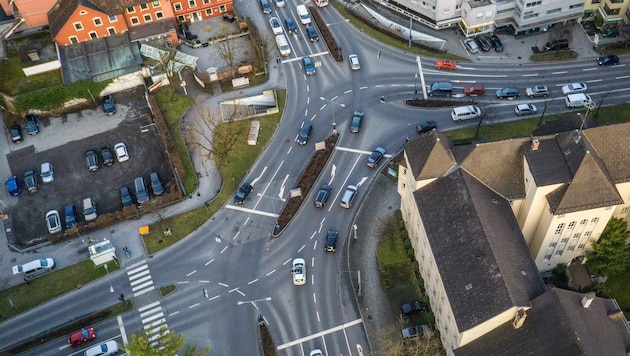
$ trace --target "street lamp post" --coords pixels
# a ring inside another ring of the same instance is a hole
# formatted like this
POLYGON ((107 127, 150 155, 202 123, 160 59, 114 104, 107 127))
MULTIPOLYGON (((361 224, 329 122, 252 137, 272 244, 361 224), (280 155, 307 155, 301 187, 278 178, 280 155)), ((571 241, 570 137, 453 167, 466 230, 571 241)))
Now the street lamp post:
POLYGON ((258 307, 255 303, 261 301, 270 301, 273 299, 270 297, 260 299, 247 301, 237 301, 237 305, 250 304, 251 304, 255 307, 258 314, 258 322, 262 325, 266 322, 260 311, 258 307))
MULTIPOLYGON (((323 97, 320 97, 320 99, 329 103, 333 104, 338 105, 343 108, 345 108, 346 105, 344 104, 335 102, 336 97, 330 100, 323 97)), ((335 108, 333 107, 332 113, 333 111, 332 120, 333 134, 337 134, 335 116, 335 108)))
POLYGON ((267 74, 267 63, 265 59, 265 49, 263 45, 260 45, 262 56, 264 69, 265 77, 267 74))
POLYGON ((114 291, 113 286, 111 282, 111 280, 108 273, 108 266, 106 262, 104 265, 109 283, 110 287, 110 292, 113 293, 114 291))

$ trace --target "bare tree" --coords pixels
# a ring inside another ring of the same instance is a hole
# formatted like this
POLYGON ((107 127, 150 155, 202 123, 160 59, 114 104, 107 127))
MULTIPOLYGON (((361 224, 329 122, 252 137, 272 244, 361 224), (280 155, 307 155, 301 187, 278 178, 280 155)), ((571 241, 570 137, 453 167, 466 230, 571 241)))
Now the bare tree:
POLYGON ((257 54, 257 57, 260 64, 257 66, 261 67, 265 65, 269 58, 269 54, 273 48, 275 37, 268 35, 262 35, 255 29, 250 31, 250 38, 257 54))
POLYGON ((600 99, 597 105, 595 113, 593 114, 594 118, 598 118, 599 109, 601 108, 603 104, 605 99, 613 92, 611 91, 610 90, 603 93, 602 94, 600 99))
POLYGON ((372 343, 378 348, 372 352, 371 355, 380 356, 432 356, 445 354, 444 350, 439 338, 434 332, 430 332, 424 337, 418 337, 413 339, 403 340, 401 334, 401 330, 404 326, 404 322, 401 319, 397 324, 383 329, 378 330, 377 335, 373 335, 375 338, 375 343, 372 343))
POLYGON ((236 58, 238 51, 243 50, 243 45, 238 41, 229 38, 230 33, 228 31, 229 27, 224 24, 220 24, 221 32, 221 38, 216 40, 213 45, 221 57, 228 65, 233 76, 235 76, 237 67, 236 58))
POLYGON ((226 111, 223 111, 226 117, 221 118, 221 112, 197 105, 195 109, 200 119, 194 120, 193 124, 187 127, 186 134, 190 142, 200 148, 202 157, 209 159, 213 156, 221 163, 229 163, 229 155, 232 151, 239 140, 246 139, 246 134, 248 127, 246 122, 236 120, 243 116, 238 105, 234 105, 226 111))
POLYGON ((475 133, 474 137, 475 139, 479 139, 479 134, 480 128, 484 122, 484 121, 488 121, 485 123, 491 123, 492 119, 491 121, 492 114, 496 111, 495 108, 488 105, 485 105, 480 107, 481 111, 481 115, 480 115, 478 124, 477 124, 475 133))
POLYGON ((174 86, 174 77, 176 66, 176 62, 174 59, 177 52, 173 49, 166 50, 161 50, 159 57, 159 62, 156 68, 160 68, 164 73, 169 83, 169 87, 170 97, 173 101, 175 91, 174 86))

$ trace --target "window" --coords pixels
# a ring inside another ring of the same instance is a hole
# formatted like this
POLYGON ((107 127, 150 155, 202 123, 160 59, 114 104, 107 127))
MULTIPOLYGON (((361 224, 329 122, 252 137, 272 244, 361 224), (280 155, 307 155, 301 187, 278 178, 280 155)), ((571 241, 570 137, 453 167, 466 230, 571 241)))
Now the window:
POLYGON ((75 29, 75 30, 79 31, 83 30, 83 27, 81 22, 78 22, 73 24, 75 29))
POLYGON ((205 12, 207 16, 211 16, 213 14, 213 10, 211 9, 206 9, 205 12))
POLYGON ((93 31, 88 33, 90 34, 89 35, 91 39, 97 39, 98 37, 97 33, 93 31))
POLYGON ((210 4, 210 0, 203 0, 203 4, 207 4, 205 5, 210 4))
POLYGON ((575 239, 579 238, 581 234, 579 233, 577 233, 573 235, 574 240, 575 239))
POLYGON ((584 233, 584 237, 590 237, 592 232, 593 231, 587 231, 584 233))
POLYGON ((148 4, 146 3, 142 4, 141 3, 140 8, 143 10, 147 10, 148 8, 148 4))
POLYGON ((601 3, 601 0, 592 0, 591 3, 592 4, 597 4, 601 3))
POLYGON ((578 245, 578 250, 584 249, 585 245, 586 244, 582 244, 578 245))
POLYGON ((527 3, 526 6, 527 8, 532 7, 533 7, 541 5, 542 1, 534 1, 536 2, 527 3))
POLYGON ((127 7, 127 12, 130 13, 135 13, 135 8, 133 7, 127 7))
POLYGON ((555 14, 555 13, 559 13, 561 12, 561 8, 557 8, 555 9, 549 10, 545 13, 548 15, 555 14))
POLYGON ((110 36, 111 34, 112 36, 116 34, 116 32, 115 28, 111 27, 110 27, 107 29, 110 36))
POLYGON ((100 18, 94 18, 93 21, 95 26, 101 26, 102 24, 102 22, 100 18))
POLYGON ((551 259, 552 255, 548 254, 544 256, 543 260, 546 260, 547 261, 551 259))
POLYGON ((184 22, 185 21, 185 17, 181 15, 176 18, 181 22, 184 22))
POLYGON ((82 11, 81 10, 79 14, 82 15, 86 15, 87 13, 87 11, 83 10, 82 11))
POLYGON ((594 218, 591 220, 591 224, 592 222, 593 224, 598 222, 599 218, 594 218))
POLYGON ((572 222, 568 224, 567 228, 568 230, 572 230, 576 224, 576 221, 572 221, 572 222))
POLYGON ((111 15, 110 17, 109 15, 109 21, 110 23, 115 22, 117 22, 117 17, 115 15, 111 15))
POLYGON ((624 207, 621 211, 621 213, 626 213, 630 212, 630 206, 628 207, 624 207))
POLYGON ((557 243, 555 242, 551 242, 553 243, 550 243, 549 247, 552 248, 556 247, 557 245, 557 243))
POLYGON ((586 225, 588 221, 588 219, 583 219, 582 221, 581 219, 580 225, 586 225))
POLYGON ((133 25, 135 25, 139 24, 139 22, 138 17, 132 17, 130 20, 133 25))
POLYGON ((143 14, 144 21, 147 22, 151 22, 152 20, 151 14, 145 14, 144 16, 143 14))
POLYGON ((555 231, 555 235, 559 235, 562 231, 564 227, 564 223, 560 223, 556 229, 555 231))
POLYGON ((73 44, 78 44, 79 42, 77 37, 76 36, 73 36, 69 37, 70 42, 73 44))
MULTIPOLYGON (((173 4, 175 11, 180 11, 182 10, 182 6, 181 3, 176 3, 174 4, 173 4)), ((183 18, 182 19, 183 21, 183 18)))
POLYGON ((523 16, 523 19, 529 19, 538 17, 538 14, 536 13, 529 13, 531 14, 527 14, 523 16))
POLYGON ((155 13, 156 19, 163 19, 164 17, 163 12, 159 11, 155 13))
POLYGON ((189 0, 189 7, 191 8, 195 8, 196 6, 196 1, 194 0, 189 0))
POLYGON ((555 255, 557 256, 561 256, 563 254, 563 250, 559 250, 557 251, 556 251, 555 255))
POLYGON ((154 8, 159 7, 160 7, 160 1, 153 1, 152 4, 154 8))
POLYGON ((562 240, 561 238, 561 243, 565 243, 568 242, 569 239, 567 238, 563 238, 562 240))
POLYGON ((570 6, 569 9, 572 9, 579 8, 583 7, 583 3, 578 3, 580 4, 575 4, 570 6))
POLYGON ((567 250, 569 251, 573 251, 575 249, 575 245, 572 245, 568 247, 567 250))

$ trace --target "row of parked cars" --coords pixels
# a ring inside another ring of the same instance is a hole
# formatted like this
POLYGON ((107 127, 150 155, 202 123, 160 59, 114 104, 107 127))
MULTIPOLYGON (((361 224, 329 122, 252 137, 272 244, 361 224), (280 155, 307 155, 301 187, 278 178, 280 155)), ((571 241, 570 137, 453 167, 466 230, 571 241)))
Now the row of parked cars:
MULTIPOLYGON (((39 191, 39 184, 38 173, 34 170, 29 170, 24 173, 23 178, 23 185, 29 193, 34 193, 39 191)), ((5 184, 9 195, 14 196, 19 196, 22 192, 22 185, 16 176, 12 176, 6 179, 5 184)), ((52 183, 54 179, 53 165, 48 162, 45 162, 40 165, 41 179, 43 183, 52 183)))
POLYGON ((119 164, 129 160, 129 155, 125 144, 121 142, 114 145, 114 152, 107 146, 102 147, 97 154, 97 150, 90 150, 86 151, 85 156, 86 163, 88 170, 92 172, 97 171, 100 167, 100 163, 106 166, 111 166, 114 162, 114 153, 119 164))
MULTIPOLYGON (((50 234, 55 234, 59 233, 63 230, 60 215, 57 210, 51 210, 46 213, 46 222, 48 230, 50 234)), ((86 222, 95 221, 97 217, 96 205, 92 199, 88 197, 83 199, 82 208, 83 206, 82 214, 86 222)), ((78 223, 77 219, 76 208, 73 204, 69 204, 64 207, 65 228, 68 229, 74 227, 78 223)))
MULTIPOLYGON (((35 114, 27 114, 25 117, 25 122, 26 130, 29 135, 35 135, 39 133, 39 129, 38 118, 35 114)), ((16 123, 9 127, 9 131, 11 139, 13 143, 21 143, 24 139, 22 132, 22 128, 21 125, 16 123)))
POLYGON ((493 34, 488 36, 484 35, 479 36, 465 40, 464 43, 469 52, 474 54, 480 51, 487 52, 494 48, 495 52, 501 52, 505 49, 501 41, 497 35, 493 34))

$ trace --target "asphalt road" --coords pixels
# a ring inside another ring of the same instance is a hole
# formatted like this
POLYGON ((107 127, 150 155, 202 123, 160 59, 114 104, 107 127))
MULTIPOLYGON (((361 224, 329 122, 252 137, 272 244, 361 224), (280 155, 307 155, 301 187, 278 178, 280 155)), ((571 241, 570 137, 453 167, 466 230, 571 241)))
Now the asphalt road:
MULTIPOLYGON (((376 145, 384 146, 389 153, 397 152, 420 120, 436 120, 440 131, 472 124, 476 122, 452 122, 448 109, 423 109, 406 107, 404 103, 422 83, 413 76, 418 71, 414 56, 382 46, 352 28, 330 6, 321 11, 347 54, 357 53, 361 60, 361 71, 351 71, 347 63, 338 64, 328 55, 322 42, 311 43, 304 39, 303 28, 297 38, 290 38, 293 54, 280 65, 286 80, 287 100, 282 122, 269 145, 246 177, 255 187, 243 206, 235 207, 229 203, 210 220, 182 242, 145 260, 155 286, 176 283, 178 290, 162 301, 152 292, 133 298, 139 308, 158 301, 170 329, 185 334, 190 344, 211 345, 215 354, 253 354, 257 353, 256 328, 259 313, 266 319, 280 355, 304 355, 314 348, 322 348, 326 354, 360 354, 368 348, 363 322, 356 305, 350 279, 355 273, 347 268, 346 251, 355 214, 368 193, 378 171, 365 167, 363 161, 376 145), (327 183, 333 185, 333 193, 325 209, 317 209, 309 203, 316 192, 311 192, 294 220, 279 238, 269 236, 280 208, 315 149, 314 144, 331 134, 333 121, 341 135, 338 147, 315 186, 327 183), (307 285, 295 286, 291 283, 290 263, 296 256, 307 260, 307 285), (339 193, 350 183, 361 184, 352 209, 339 208, 339 193), (339 249, 334 253, 323 252, 324 233, 330 228, 339 231, 339 249), (312 122, 314 130, 308 145, 300 147, 294 140, 302 122, 312 122), (349 133, 349 121, 356 108, 367 113, 360 134, 349 133), (317 62, 317 75, 306 77, 299 58, 307 53, 317 62), (378 100, 385 95, 385 104, 378 100)), ((514 105, 523 102, 540 104, 543 100, 520 99, 511 101, 497 100, 491 91, 506 86, 517 86, 523 92, 527 86, 545 84, 552 89, 548 111, 565 112, 558 86, 575 81, 585 81, 589 86, 588 92, 597 101, 604 97, 607 105, 628 101, 626 65, 600 69, 591 59, 539 65, 462 64, 455 73, 432 70, 433 60, 425 59, 423 63, 426 84, 436 81, 451 81, 459 89, 471 83, 483 84, 489 94, 476 98, 480 106, 493 107, 487 118, 497 121, 518 119, 513 113, 514 105)), ((52 327, 77 315, 116 303, 104 279, 2 324, 5 333, 0 348, 26 337, 35 330, 52 327), (33 324, 34 315, 47 315, 42 324, 33 324), (75 309, 63 308, 64 304, 76 305, 75 309)), ((126 270, 109 274, 115 289, 133 295, 126 270)), ((135 310, 122 316, 128 333, 144 325, 142 312, 135 310)), ((252 6, 244 12, 261 28, 267 26, 268 17, 252 6)), ((295 18, 295 7, 289 3, 285 9, 274 9, 274 16, 295 18)), ((103 337, 116 337, 116 331, 111 331, 103 337)), ((622 64, 630 60, 622 55, 622 64)))

